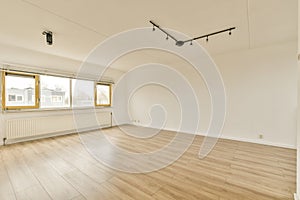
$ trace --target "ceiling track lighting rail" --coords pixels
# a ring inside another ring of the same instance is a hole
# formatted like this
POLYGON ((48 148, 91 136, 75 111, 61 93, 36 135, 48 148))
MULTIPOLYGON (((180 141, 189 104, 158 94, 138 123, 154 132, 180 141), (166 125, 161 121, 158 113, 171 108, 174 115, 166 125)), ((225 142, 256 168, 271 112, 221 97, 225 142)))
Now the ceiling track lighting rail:
POLYGON ((197 37, 192 38, 187 40, 181 41, 183 40, 178 40, 173 36, 171 35, 166 31, 152 21, 151 20, 149 21, 153 26, 153 30, 154 32, 156 27, 157 28, 161 31, 166 34, 166 40, 168 40, 168 38, 172 38, 177 46, 183 46, 185 43, 190 42, 190 45, 192 45, 192 42, 199 39, 206 38, 207 43, 208 42, 208 38, 211 36, 223 33, 224 32, 229 32, 229 36, 230 35, 232 34, 232 30, 236 29, 236 27, 233 27, 226 29, 211 33, 197 37))

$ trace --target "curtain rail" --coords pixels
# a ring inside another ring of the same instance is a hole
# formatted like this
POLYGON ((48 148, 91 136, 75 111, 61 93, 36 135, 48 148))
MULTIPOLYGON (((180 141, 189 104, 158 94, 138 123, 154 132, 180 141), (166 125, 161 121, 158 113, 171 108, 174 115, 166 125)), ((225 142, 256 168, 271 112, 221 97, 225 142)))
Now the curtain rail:
MULTIPOLYGON (((43 75, 54 76, 58 77, 75 79, 86 80, 99 82, 104 83, 114 84, 114 81, 107 77, 103 77, 103 79, 98 80, 81 76, 77 76, 74 74, 70 74, 72 73, 65 72, 65 74, 61 73, 62 74, 53 72, 49 71, 51 70, 46 70, 43 72, 40 71, 36 69, 26 69, 26 67, 23 68, 25 68, 24 70, 14 68, 13 65, 7 64, 1 64, 4 65, 0 67, 1 72, 2 71, 11 72, 16 72, 30 74, 43 75), (66 75, 67 74, 69 75, 66 75), (107 79, 109 80, 106 80, 107 79)), ((17 68, 18 68, 18 66, 16 66, 17 68)), ((19 67, 20 68, 20 65, 19 67)))

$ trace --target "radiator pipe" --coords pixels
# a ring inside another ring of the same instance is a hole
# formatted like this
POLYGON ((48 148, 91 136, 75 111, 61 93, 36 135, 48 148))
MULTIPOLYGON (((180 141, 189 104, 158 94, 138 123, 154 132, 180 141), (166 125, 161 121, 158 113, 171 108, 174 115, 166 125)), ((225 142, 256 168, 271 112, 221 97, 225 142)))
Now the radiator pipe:
POLYGON ((111 128, 113 125, 112 120, 113 122, 112 117, 112 112, 110 113, 111 115, 111 128))

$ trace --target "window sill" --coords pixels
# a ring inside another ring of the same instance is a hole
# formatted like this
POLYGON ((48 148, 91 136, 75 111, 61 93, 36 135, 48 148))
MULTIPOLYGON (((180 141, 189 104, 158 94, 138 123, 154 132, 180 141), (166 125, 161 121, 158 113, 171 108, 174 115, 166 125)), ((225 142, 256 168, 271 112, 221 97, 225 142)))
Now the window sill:
POLYGON ((16 113, 33 112, 46 112, 50 111, 51 112, 68 111, 91 110, 98 110, 107 109, 111 109, 114 107, 110 106, 98 106, 96 107, 87 107, 69 108, 52 108, 34 109, 25 109, 7 110, 2 110, 2 113, 16 113))

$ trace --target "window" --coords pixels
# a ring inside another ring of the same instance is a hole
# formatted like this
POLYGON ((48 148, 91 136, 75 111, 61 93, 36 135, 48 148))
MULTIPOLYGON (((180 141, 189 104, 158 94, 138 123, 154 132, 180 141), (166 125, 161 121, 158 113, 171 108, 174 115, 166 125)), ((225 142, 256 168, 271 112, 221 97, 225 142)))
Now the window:
POLYGON ((17 73, 13 72, 3 72, 2 83, 3 90, 2 97, 2 107, 5 109, 16 109, 33 108, 37 108, 39 107, 38 96, 39 96, 38 92, 39 92, 38 88, 39 76, 30 74, 17 73))
POLYGON ((96 106, 111 106, 111 85, 107 84, 105 84, 97 83, 96 88, 96 106))
POLYGON ((0 79, 2 78, 2 85, 0 88, 0 93, 2 93, 2 106, 3 110, 24 109, 47 108, 79 108, 101 106, 111 106, 111 95, 112 91, 111 84, 107 83, 96 83, 93 81, 67 78, 48 75, 39 75, 27 73, 10 71, 2 71, 0 79))
POLYGON ((63 99, 62 101, 62 96, 59 96, 55 95, 53 96, 52 97, 52 102, 55 103, 62 103, 63 99))
POLYGON ((72 82, 72 106, 75 107, 93 107, 94 105, 94 82, 92 81, 83 80, 73 79, 72 82))
POLYGON ((8 102, 15 102, 16 100, 16 95, 12 94, 14 95, 10 94, 8 96, 8 102))
POLYGON ((70 107, 70 80, 69 78, 65 78, 50 76, 46 76, 42 75, 44 76, 40 76, 41 97, 41 101, 40 104, 41 108, 49 108, 58 107, 56 108, 63 107, 70 107))
POLYGON ((17 96, 17 101, 19 102, 23 102, 23 96, 17 96))

